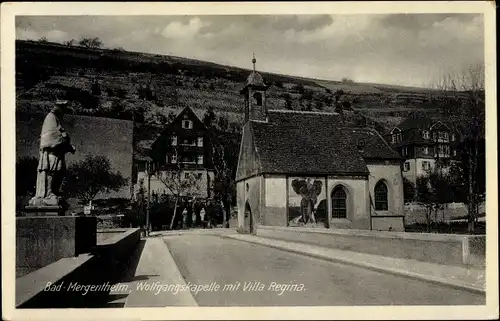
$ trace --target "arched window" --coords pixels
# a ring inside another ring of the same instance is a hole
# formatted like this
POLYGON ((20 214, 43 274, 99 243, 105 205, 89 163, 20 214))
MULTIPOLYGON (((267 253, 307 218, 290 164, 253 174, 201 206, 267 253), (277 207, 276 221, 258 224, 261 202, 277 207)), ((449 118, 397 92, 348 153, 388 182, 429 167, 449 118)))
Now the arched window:
POLYGON ((382 181, 380 181, 376 184, 374 192, 375 196, 375 210, 388 210, 388 190, 387 185, 382 181))
POLYGON ((253 96, 255 100, 255 105, 258 106, 262 106, 262 94, 259 92, 255 92, 253 96))
POLYGON ((347 216, 347 195, 343 186, 337 186, 332 192, 332 217, 335 218, 346 218, 347 216))

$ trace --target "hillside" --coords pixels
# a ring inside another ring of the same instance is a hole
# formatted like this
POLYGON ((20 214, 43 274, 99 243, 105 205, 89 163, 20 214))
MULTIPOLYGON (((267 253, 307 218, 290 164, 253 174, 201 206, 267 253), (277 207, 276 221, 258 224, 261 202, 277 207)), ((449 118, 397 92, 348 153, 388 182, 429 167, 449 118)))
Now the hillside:
MULTIPOLYGON (((250 70, 185 58, 105 49, 91 49, 75 46, 27 41, 16 41, 16 111, 46 111, 55 99, 68 99, 75 114, 102 116, 135 120, 139 122, 163 124, 173 115, 188 105, 201 117, 207 109, 212 108, 218 116, 223 115, 228 119, 227 128, 237 132, 242 123, 243 99, 239 93, 250 70)), ((261 72, 269 86, 267 103, 269 109, 283 109, 335 111, 336 100, 344 106, 346 118, 356 123, 372 125, 382 132, 396 124, 413 111, 433 112, 432 101, 436 93, 428 89, 375 84, 364 84, 347 81, 330 81, 274 74, 261 72)))

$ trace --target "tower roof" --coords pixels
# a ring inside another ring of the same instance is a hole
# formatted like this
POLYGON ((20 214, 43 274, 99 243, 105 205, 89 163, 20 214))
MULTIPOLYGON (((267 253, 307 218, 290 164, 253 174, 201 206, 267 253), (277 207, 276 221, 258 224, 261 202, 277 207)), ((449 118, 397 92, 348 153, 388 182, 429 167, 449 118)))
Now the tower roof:
POLYGON ((253 71, 247 78, 245 86, 252 86, 265 87, 264 80, 261 74, 255 71, 253 71))
POLYGON ((241 90, 240 93, 243 94, 248 91, 248 87, 252 87, 260 89, 267 89, 267 87, 264 82, 262 75, 255 70, 255 66, 256 60, 255 55, 253 55, 252 64, 253 62, 253 70, 247 78, 245 85, 241 90))

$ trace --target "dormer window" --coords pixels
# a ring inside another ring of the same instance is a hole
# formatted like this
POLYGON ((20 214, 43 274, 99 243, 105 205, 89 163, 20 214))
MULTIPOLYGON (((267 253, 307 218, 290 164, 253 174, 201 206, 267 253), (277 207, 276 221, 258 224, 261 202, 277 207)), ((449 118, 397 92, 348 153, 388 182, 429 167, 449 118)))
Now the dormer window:
POLYGON ((190 120, 183 120, 182 123, 182 128, 185 129, 192 129, 193 127, 193 122, 190 120))

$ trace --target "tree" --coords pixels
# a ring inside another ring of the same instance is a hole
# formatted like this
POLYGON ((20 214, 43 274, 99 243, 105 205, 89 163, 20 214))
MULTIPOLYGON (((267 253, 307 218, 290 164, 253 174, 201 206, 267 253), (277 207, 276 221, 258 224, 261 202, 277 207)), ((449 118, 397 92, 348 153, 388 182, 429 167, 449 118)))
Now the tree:
POLYGON ((426 216, 427 232, 431 232, 431 214, 434 207, 433 198, 430 185, 429 178, 426 176, 420 176, 422 177, 417 177, 416 182, 416 195, 417 201, 424 204, 426 208, 426 216))
POLYGON ((460 72, 449 72, 444 74, 433 86, 440 91, 439 105, 442 113, 454 126, 461 140, 460 149, 463 161, 461 163, 462 169, 465 175, 465 184, 467 187, 467 197, 466 201, 468 214, 468 232, 473 234, 475 227, 475 222, 477 219, 479 205, 483 198, 484 184, 483 171, 481 170, 482 164, 481 145, 485 138, 485 98, 484 75, 484 65, 479 65, 475 66, 469 66, 469 68, 460 72))
POLYGON ((218 118, 217 124, 219 129, 220 130, 224 132, 227 131, 227 130, 229 126, 229 122, 227 118, 224 114, 220 114, 218 118))
POLYGON ((78 44, 81 46, 92 49, 96 49, 101 48, 103 44, 99 37, 84 37, 79 40, 78 44))
POLYGON ((234 180, 239 150, 239 141, 240 137, 239 133, 232 134, 228 132, 229 126, 227 118, 223 116, 219 117, 219 122, 215 125, 215 115, 212 110, 208 110, 205 115, 204 121, 211 137, 210 142, 211 154, 212 162, 214 166, 214 174, 213 190, 216 201, 221 203, 224 213, 224 223, 228 227, 228 221, 227 214, 230 213, 230 206, 233 200, 235 194, 235 184, 234 180), (220 128, 216 129, 216 125, 220 128))
POLYGON ((174 212, 170 224, 170 229, 173 229, 178 208, 180 200, 182 196, 195 196, 198 187, 196 178, 195 178, 194 174, 183 170, 180 166, 178 162, 175 168, 168 169, 157 167, 157 169, 153 170, 154 175, 157 179, 161 181, 168 191, 174 196, 175 201, 174 208, 174 212))
POLYGON ((97 95, 97 96, 101 94, 101 91, 99 83, 97 80, 94 80, 94 81, 91 86, 91 91, 92 95, 97 95))
POLYGON ((24 196, 35 193, 36 186, 37 172, 38 160, 34 157, 21 157, 16 162, 16 196, 24 196))
POLYGON ((47 38, 48 37, 43 36, 45 37, 41 37, 38 41, 38 42, 43 43, 48 43, 49 42, 47 38))
POLYGON ((302 84, 298 84, 294 86, 293 89, 294 90, 298 92, 299 93, 304 93, 305 89, 303 85, 302 84))
POLYGON ((286 109, 290 110, 294 109, 292 107, 292 98, 290 94, 289 93, 285 93, 280 96, 284 99, 285 103, 286 109))
POLYGON ((114 173, 111 169, 111 164, 108 158, 104 156, 87 155, 84 160, 75 163, 69 167, 64 186, 64 190, 70 197, 74 197, 80 200, 82 204, 87 204, 92 200, 100 193, 108 193, 111 191, 116 191, 126 184, 127 180, 118 172, 114 173))
POLYGON ((415 190, 416 188, 414 183, 406 178, 407 177, 403 177, 403 184, 404 198, 405 202, 409 202, 413 201, 416 195, 415 190))
POLYGON ((75 41, 76 40, 72 39, 68 41, 64 41, 63 44, 63 45, 70 46, 74 46, 75 42, 75 41))
POLYGON ((203 122, 206 127, 211 127, 216 118, 216 116, 215 114, 212 106, 210 106, 205 112, 205 113, 203 117, 203 122))
POLYGON ((444 204, 451 202, 454 199, 453 186, 449 175, 443 175, 440 171, 436 171, 429 174, 429 176, 417 177, 416 186, 416 196, 417 200, 425 205, 427 210, 426 215, 428 233, 431 231, 432 214, 434 214, 434 221, 437 221, 437 212, 444 209, 444 204))

